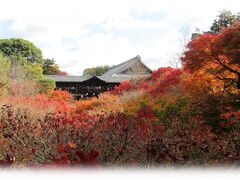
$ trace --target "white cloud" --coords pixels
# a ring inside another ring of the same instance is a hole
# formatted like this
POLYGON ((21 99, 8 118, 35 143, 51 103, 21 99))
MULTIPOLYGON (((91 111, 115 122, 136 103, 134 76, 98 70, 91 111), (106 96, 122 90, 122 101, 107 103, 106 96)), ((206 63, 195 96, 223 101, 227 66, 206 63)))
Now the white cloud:
POLYGON ((4 27, 0 28, 3 39, 7 35, 15 37, 20 37, 28 39, 42 49, 45 58, 54 58, 63 70, 67 71, 71 74, 80 74, 85 68, 98 65, 113 64, 117 64, 140 53, 144 62, 152 68, 155 69, 159 67, 168 65, 170 58, 180 50, 180 46, 179 39, 182 35, 179 31, 184 24, 188 25, 191 31, 197 27, 203 30, 207 30, 213 20, 220 10, 225 8, 230 10, 234 13, 238 12, 240 5, 239 0, 227 0, 229 1, 213 0, 190 1, 184 0, 117 0, 89 0, 85 1, 77 0, 15 0, 1 1, 0 20, 12 20, 10 26, 4 33, 4 27), (144 14, 149 13, 154 13, 143 18, 135 17, 132 12, 138 12, 144 14), (157 13, 162 14, 156 19, 149 17, 157 13), (139 38, 129 31, 138 33, 142 32, 139 38))

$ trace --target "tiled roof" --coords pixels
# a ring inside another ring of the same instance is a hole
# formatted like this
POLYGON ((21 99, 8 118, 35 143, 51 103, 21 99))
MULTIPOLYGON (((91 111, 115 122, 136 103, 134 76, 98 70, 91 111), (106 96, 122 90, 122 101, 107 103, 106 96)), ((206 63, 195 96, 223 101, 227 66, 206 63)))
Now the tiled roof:
POLYGON ((133 79, 138 78, 145 77, 148 75, 146 74, 135 74, 137 75, 132 74, 130 75, 126 74, 122 74, 122 72, 126 70, 133 65, 138 62, 141 62, 151 73, 151 71, 147 66, 142 63, 141 58, 139 55, 135 57, 116 66, 115 66, 109 70, 101 76, 74 76, 56 75, 46 75, 47 78, 49 78, 53 79, 57 82, 83 82, 89 80, 94 77, 96 77, 99 79, 109 83, 120 83, 121 81, 133 79))
POLYGON ((111 83, 119 83, 125 80, 128 80, 132 78, 130 76, 126 77, 108 77, 104 76, 106 77, 102 76, 98 76, 98 78, 99 78, 106 82, 111 83))
POLYGON ((137 56, 120 64, 116 66, 115 66, 107 71, 107 72, 102 75, 103 76, 112 76, 116 74, 122 74, 120 73, 126 70, 136 63, 139 62, 141 62, 151 73, 151 71, 147 66, 142 63, 141 58, 138 54, 137 56))
POLYGON ((73 76, 57 75, 46 75, 47 78, 49 78, 53 79, 57 82, 82 82, 91 78, 93 76, 73 76))
MULTIPOLYGON (((53 79, 57 82, 83 82, 89 80, 94 77, 94 76, 71 76, 55 75, 46 75, 47 78, 49 78, 53 79)), ((109 83, 120 83, 121 81, 128 80, 132 78, 131 76, 115 77, 107 77, 99 76, 95 76, 95 77, 99 78, 99 79, 109 83)))

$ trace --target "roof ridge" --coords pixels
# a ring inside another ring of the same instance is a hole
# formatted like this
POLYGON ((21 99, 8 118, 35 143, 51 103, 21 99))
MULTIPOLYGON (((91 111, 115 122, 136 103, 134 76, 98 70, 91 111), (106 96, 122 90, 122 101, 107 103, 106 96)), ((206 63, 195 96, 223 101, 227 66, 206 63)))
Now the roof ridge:
MULTIPOLYGON (((141 58, 140 55, 137 55, 137 56, 130 59, 119 64, 115 66, 114 66, 111 68, 101 76, 105 76, 103 75, 108 74, 108 72, 114 69, 119 67, 120 66, 124 66, 122 65, 127 64, 132 61, 139 61, 140 60, 141 62, 141 58)), ((123 67, 119 69, 118 72, 123 69, 125 68, 123 67)))
MULTIPOLYGON (((131 59, 125 62, 127 63, 124 64, 127 64, 133 61, 133 62, 136 61, 136 62, 140 60, 138 59, 133 58, 131 59)), ((119 69, 118 72, 125 69, 127 67, 123 67, 119 69)), ((116 73, 117 73, 117 72, 116 71, 116 73)))
POLYGON ((95 75, 43 75, 46 77, 54 77, 52 76, 59 77, 87 77, 85 78, 89 77, 93 77, 95 75))
POLYGON ((115 66, 116 67, 127 63, 131 61, 141 59, 139 55, 137 55, 137 56, 123 62, 115 66))
POLYGON ((141 59, 139 60, 142 65, 144 66, 152 73, 151 67, 150 69, 146 64, 143 63, 141 59))

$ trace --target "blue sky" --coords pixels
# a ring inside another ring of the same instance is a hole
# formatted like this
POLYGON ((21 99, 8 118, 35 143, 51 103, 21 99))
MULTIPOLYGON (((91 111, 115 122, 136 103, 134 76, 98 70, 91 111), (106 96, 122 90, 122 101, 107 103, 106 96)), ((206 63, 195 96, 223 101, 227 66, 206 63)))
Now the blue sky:
POLYGON ((177 56, 181 52, 183 48, 182 44, 184 39, 188 39, 197 27, 202 31, 207 31, 211 25, 213 20, 221 10, 225 9, 230 10, 234 13, 240 12, 240 0, 201 0, 196 1, 180 0, 89 0, 86 1, 76 0, 9 0, 1 2, 0 23, 0 38, 9 38, 14 37, 27 39, 32 42, 41 49, 45 58, 54 58, 62 69, 74 75, 81 75, 83 70, 88 67, 107 64, 111 65, 120 63, 137 55, 141 56, 144 63, 148 65, 151 69, 156 69, 161 66, 170 66, 173 58, 177 56))

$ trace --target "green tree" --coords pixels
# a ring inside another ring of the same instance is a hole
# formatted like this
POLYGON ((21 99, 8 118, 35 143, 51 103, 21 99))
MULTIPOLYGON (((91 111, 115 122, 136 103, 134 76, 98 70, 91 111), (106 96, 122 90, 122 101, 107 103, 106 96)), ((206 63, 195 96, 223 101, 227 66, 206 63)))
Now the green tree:
POLYGON ((10 79, 15 80, 19 81, 17 82, 25 81, 29 81, 31 80, 35 81, 41 79, 43 76, 42 64, 33 64, 28 61, 24 58, 20 56, 14 56, 9 58, 8 58, 11 63, 10 69, 8 74, 10 79))
POLYGON ((0 96, 3 95, 5 95, 7 92, 7 87, 9 78, 8 77, 8 73, 10 65, 8 61, 7 62, 7 58, 6 60, 3 55, 0 52, 0 96))
POLYGON ((61 71, 58 64, 56 64, 54 59, 46 59, 44 60, 43 69, 43 74, 46 75, 67 75, 67 72, 61 71))
POLYGON ((44 62, 41 50, 32 43, 26 40, 19 38, 12 38, 10 39, 0 39, 0 52, 2 52, 5 56, 9 57, 13 57, 15 56, 19 57, 19 56, 24 58, 28 61, 33 64, 43 64, 44 62))
POLYGON ((39 91, 38 80, 42 79, 43 78, 42 69, 42 65, 40 64, 33 64, 28 61, 24 58, 15 56, 16 57, 10 57, 8 61, 10 65, 10 68, 8 72, 8 76, 9 80, 8 85, 8 94, 13 96, 22 95, 33 95, 38 93, 39 91))
POLYGON ((56 84, 54 80, 49 78, 43 78, 38 81, 38 82, 40 85, 40 91, 38 92, 42 93, 46 93, 52 90, 54 90, 54 89, 56 86, 56 84))
POLYGON ((114 66, 109 67, 111 66, 106 65, 104 66, 99 66, 85 69, 83 72, 83 75, 93 75, 100 76, 106 72, 111 68, 114 66))
POLYGON ((237 21, 240 21, 240 15, 239 13, 235 15, 236 14, 232 14, 232 12, 227 10, 224 10, 220 12, 220 13, 214 21, 211 26, 210 30, 212 30, 209 32, 215 33, 219 33, 221 30, 226 28, 232 25, 237 21))

